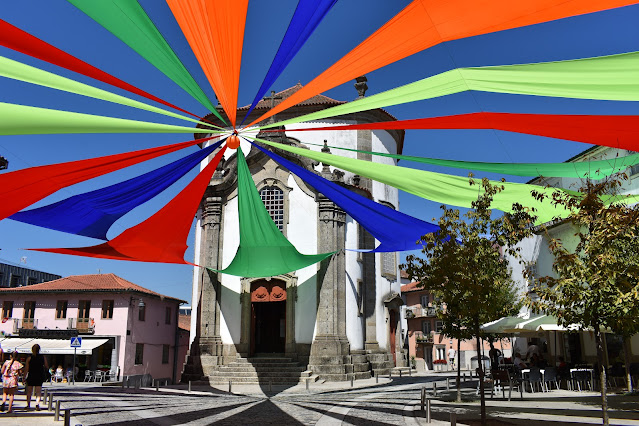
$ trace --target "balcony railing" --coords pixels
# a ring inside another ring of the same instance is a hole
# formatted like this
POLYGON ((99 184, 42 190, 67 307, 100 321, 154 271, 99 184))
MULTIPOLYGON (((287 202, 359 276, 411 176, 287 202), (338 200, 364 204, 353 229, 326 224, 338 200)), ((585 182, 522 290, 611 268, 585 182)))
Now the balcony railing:
POLYGON ((95 322, 93 318, 68 318, 68 329, 77 329, 79 334, 94 334, 95 330, 94 329, 95 322))
POLYGON ((415 306, 411 306, 406 308, 406 318, 408 319, 412 318, 429 317, 436 317, 436 309, 433 307, 423 307, 420 305, 415 306))
POLYGON ((17 318, 12 318, 13 322, 13 333, 17 333, 19 329, 37 329, 38 324, 38 320, 37 319, 25 318, 21 319, 17 318))

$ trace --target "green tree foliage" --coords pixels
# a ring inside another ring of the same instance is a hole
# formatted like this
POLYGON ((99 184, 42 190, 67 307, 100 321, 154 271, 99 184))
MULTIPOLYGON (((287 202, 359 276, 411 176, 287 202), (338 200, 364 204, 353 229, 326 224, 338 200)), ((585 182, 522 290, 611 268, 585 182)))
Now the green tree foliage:
MULTIPOLYGON (((535 219, 523 206, 515 204, 511 213, 492 219, 490 206, 495 194, 503 190, 503 186, 491 185, 488 179, 482 179, 477 201, 473 202, 472 208, 462 218, 459 211, 442 206, 443 213, 437 224, 442 228, 438 232, 422 237, 422 252, 425 257, 408 256, 406 265, 402 266, 412 278, 420 282, 421 286, 435 294, 446 309, 439 309, 438 316, 443 322, 443 334, 460 338, 476 337, 478 357, 481 361, 480 339, 484 337, 480 326, 485 323, 517 313, 520 307, 507 261, 502 256, 507 253, 515 258, 519 258, 519 250, 516 246, 520 240, 531 235, 531 228, 535 219)), ((486 422, 483 372, 482 363, 479 364, 482 424, 486 422)), ((471 178, 470 185, 477 185, 477 181, 471 178)))
MULTIPOLYGON (((553 268, 557 276, 546 276, 537 278, 532 290, 535 295, 529 302, 530 307, 556 316, 563 325, 578 324, 580 328, 594 330, 599 370, 603 424, 608 425, 606 390, 606 375, 602 332, 608 329, 627 337, 639 331, 639 208, 626 206, 618 192, 627 175, 621 174, 605 180, 595 182, 587 180, 584 187, 580 189, 581 194, 561 192, 554 193, 551 202, 569 208, 572 214, 565 220, 572 225, 577 242, 575 249, 567 248, 561 239, 551 237, 549 230, 545 229, 549 242, 549 248, 554 257, 553 268), (606 203, 610 198, 616 202, 606 203)), ((539 198, 544 198, 539 194, 534 194, 539 198)))

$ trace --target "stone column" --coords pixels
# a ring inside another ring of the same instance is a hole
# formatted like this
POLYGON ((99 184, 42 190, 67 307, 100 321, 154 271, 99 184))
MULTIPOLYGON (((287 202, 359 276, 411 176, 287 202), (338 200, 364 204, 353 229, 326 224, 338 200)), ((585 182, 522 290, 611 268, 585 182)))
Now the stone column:
MULTIPOLYGON (((372 151, 372 130, 357 130, 357 150, 372 151)), ((372 181, 368 178, 360 177, 359 186, 368 190, 372 193, 372 181)), ((367 153, 357 152, 357 159, 365 161, 372 161, 372 155, 367 153)))
MULTIPOLYGON (((218 358, 210 361, 215 364, 220 364, 222 353, 222 343, 220 335, 220 285, 218 274, 204 268, 201 275, 201 286, 199 306, 199 316, 200 330, 199 345, 200 355, 208 355, 218 358)), ((203 201, 201 226, 202 230, 201 264, 215 268, 219 268, 222 209, 222 201, 220 197, 206 197, 203 201)))
MULTIPOLYGON (((376 324, 376 276, 375 253, 367 253, 362 253, 363 283, 364 292, 363 297, 363 310, 365 321, 365 327, 364 331, 365 339, 365 350, 378 352, 380 348, 376 336, 377 331, 376 324)), ((359 240, 359 249, 371 249, 375 248, 375 238, 360 225, 358 228, 359 240)))
POLYGON ((352 366, 349 355, 349 345, 346 335, 346 300, 345 253, 345 212, 320 194, 318 198, 319 216, 319 252, 339 251, 334 255, 321 263, 320 271, 318 271, 318 303, 316 323, 316 335, 311 346, 309 369, 326 380, 347 380, 347 374, 352 372, 352 366), (346 364, 350 364, 350 371, 346 364))

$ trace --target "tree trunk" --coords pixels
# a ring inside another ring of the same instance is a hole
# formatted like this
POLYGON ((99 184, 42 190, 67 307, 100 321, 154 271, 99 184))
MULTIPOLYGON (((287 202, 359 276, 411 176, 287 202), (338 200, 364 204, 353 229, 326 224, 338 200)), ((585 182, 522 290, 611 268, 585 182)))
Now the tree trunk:
POLYGON ((630 367, 631 356, 630 345, 630 338, 627 336, 623 336, 623 341, 624 360, 627 385, 628 392, 633 392, 632 377, 631 378, 630 367))
POLYGON ((461 402, 461 389, 460 370, 461 366, 460 365, 460 341, 458 337, 457 348, 457 376, 456 380, 457 396, 457 402, 461 402))
POLYGON ((475 332, 477 345, 478 367, 479 384, 481 407, 481 424, 486 426, 486 411, 484 389, 484 373, 482 364, 483 364, 482 356, 481 352, 480 335, 479 325, 477 323, 475 327, 475 332))
POLYGON ((602 415, 603 425, 609 425, 609 419, 607 409, 607 405, 606 372, 606 368, 604 364, 604 353, 603 346, 602 335, 599 324, 595 324, 594 329, 596 346, 597 350, 597 357, 599 366, 600 374, 600 383, 601 397, 602 415))

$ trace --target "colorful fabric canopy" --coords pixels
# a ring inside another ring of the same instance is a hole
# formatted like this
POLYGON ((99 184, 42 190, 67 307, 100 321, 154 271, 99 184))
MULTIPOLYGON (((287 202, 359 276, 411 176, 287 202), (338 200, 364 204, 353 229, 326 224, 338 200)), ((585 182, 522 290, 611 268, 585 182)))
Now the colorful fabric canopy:
POLYGON ((417 219, 371 200, 346 189, 291 162, 274 153, 254 144, 254 146, 279 164, 283 166, 320 192, 341 208, 377 239, 381 243, 373 250, 355 250, 359 251, 390 252, 418 249, 416 244, 422 236, 440 230, 437 225, 417 219))
POLYGON ((531 0, 514 2, 509 0, 452 0, 448 1, 434 0, 415 0, 394 17, 350 52, 329 68, 290 97, 249 124, 250 126, 316 95, 343 83, 433 46, 442 42, 510 29, 633 4, 636 1, 624 0, 531 0))
POLYGON ((244 31, 249 0, 166 0, 169 6, 227 115, 231 125, 235 128, 238 91, 244 31))
POLYGON ((240 234, 240 244, 233 260, 225 269, 219 270, 209 267, 211 271, 246 277, 268 277, 288 273, 314 264, 329 257, 334 253, 327 253, 312 255, 303 255, 286 239, 272 219, 265 207, 255 186, 241 148, 237 149, 238 199, 238 207, 240 234))
MULTIPOLYGON (((392 186, 404 191, 435 202, 451 205, 470 208, 471 204, 482 190, 480 180, 474 179, 476 183, 473 187, 469 185, 469 178, 413 169, 343 157, 290 146, 261 139, 254 139, 264 144, 325 163, 392 186)), ((491 207, 506 212, 511 212, 513 203, 518 203, 524 206, 535 208, 539 223, 547 222, 556 217, 565 217, 570 213, 562 207, 553 205, 549 201, 542 202, 534 198, 531 194, 532 189, 545 194, 552 199, 552 193, 561 188, 546 188, 534 185, 493 181, 492 184, 504 186, 505 190, 495 196, 491 207)))
POLYGON ((137 151, 89 159, 29 168, 0 174, 0 220, 5 218, 25 208, 63 188, 145 161, 212 139, 206 138, 164 146, 137 151))
MULTIPOLYGON (((639 152, 639 115, 568 115, 526 114, 486 112, 395 121, 296 129, 286 129, 287 132, 297 131, 336 130, 348 130, 409 129, 493 129, 549 137, 630 150, 639 152)), ((278 132, 282 130, 266 130, 266 132, 278 132)))
MULTIPOLYGON (((629 167, 639 163, 639 154, 635 154, 612 159, 565 163, 498 163, 463 161, 431 158, 383 153, 332 146, 328 148, 398 159, 421 163, 461 169, 481 171, 519 176, 575 177, 588 177, 592 179, 600 179, 615 173, 625 170, 629 167)), ((306 145, 323 146, 323 145, 305 142, 306 145)))
POLYGON ((39 59, 95 79, 154 101, 195 117, 199 117, 198 116, 144 91, 109 74, 29 34, 1 19, 0 20, 0 44, 9 48, 39 59))
POLYGON ((263 96, 268 90, 305 43, 329 11, 335 4, 338 0, 299 0, 297 7, 282 41, 269 69, 254 99, 241 124, 243 124, 246 119, 263 96))
POLYGON ((186 127, 93 115, 6 103, 0 103, 0 135, 47 134, 82 133, 185 133, 218 134, 224 132, 207 129, 186 127))
POLYGON ((67 0, 121 40, 182 88, 211 112, 224 122, 214 106, 172 49, 137 0, 67 0))
POLYGON ((104 188, 76 195, 52 204, 34 209, 16 213, 9 217, 14 220, 64 232, 100 239, 107 240, 107 232, 116 221, 130 211, 159 194, 191 170, 221 145, 221 141, 183 158, 139 176, 104 188))
POLYGON ((200 120, 198 120, 168 111, 122 96, 51 73, 4 57, 0 56, 0 76, 68 92, 98 99, 169 116, 200 124, 200 120))
POLYGON ((604 100, 639 101, 639 82, 636 77, 639 66, 639 51, 622 54, 574 60, 528 64, 454 69, 422 80, 348 103, 261 127, 263 129, 305 121, 314 120, 439 97, 470 90, 514 94, 604 100))
POLYGON ((184 260, 184 254, 187 248, 186 242, 193 220, 205 191, 216 168, 227 147, 223 147, 201 173, 172 200, 158 212, 139 224, 126 230, 112 240, 95 246, 76 248, 43 248, 31 250, 71 255, 121 260, 162 263, 191 264, 184 260))

